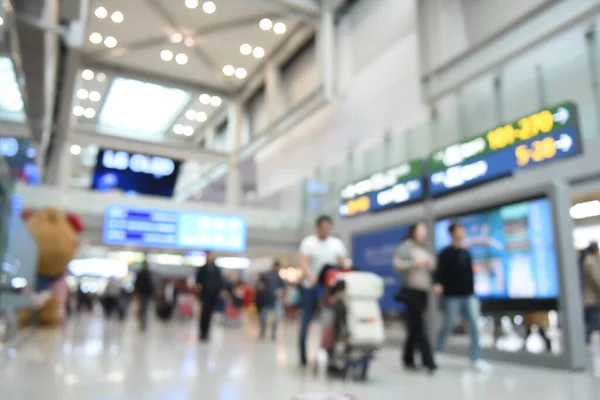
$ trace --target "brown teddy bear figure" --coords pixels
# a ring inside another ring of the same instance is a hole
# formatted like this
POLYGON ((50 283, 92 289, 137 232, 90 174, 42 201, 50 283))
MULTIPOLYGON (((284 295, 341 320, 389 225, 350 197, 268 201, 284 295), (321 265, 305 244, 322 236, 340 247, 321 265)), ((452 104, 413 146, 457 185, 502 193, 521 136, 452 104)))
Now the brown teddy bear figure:
POLYGON ((84 230, 81 220, 74 214, 64 214, 58 209, 49 208, 37 210, 33 212, 29 211, 22 213, 31 234, 37 243, 39 256, 37 282, 34 297, 34 303, 38 309, 38 323, 42 325, 56 326, 64 322, 66 314, 66 303, 68 299, 68 289, 64 277, 69 263, 76 254, 79 243, 78 233, 84 230))

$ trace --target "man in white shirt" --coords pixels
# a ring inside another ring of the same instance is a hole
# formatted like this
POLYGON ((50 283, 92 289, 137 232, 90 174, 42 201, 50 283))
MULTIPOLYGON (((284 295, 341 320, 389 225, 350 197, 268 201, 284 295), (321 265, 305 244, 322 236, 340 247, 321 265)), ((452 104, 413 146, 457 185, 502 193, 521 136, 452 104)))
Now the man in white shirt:
POLYGON ((306 340, 309 328, 312 321, 313 315, 318 303, 318 299, 317 286, 320 273, 322 269, 325 265, 344 265, 347 253, 344 245, 341 240, 335 237, 331 236, 332 224, 332 219, 327 216, 320 216, 316 222, 316 233, 304 238, 300 246, 300 268, 303 275, 303 279, 302 310, 303 312, 300 331, 300 358, 302 366, 306 366, 307 362, 306 351, 306 340))

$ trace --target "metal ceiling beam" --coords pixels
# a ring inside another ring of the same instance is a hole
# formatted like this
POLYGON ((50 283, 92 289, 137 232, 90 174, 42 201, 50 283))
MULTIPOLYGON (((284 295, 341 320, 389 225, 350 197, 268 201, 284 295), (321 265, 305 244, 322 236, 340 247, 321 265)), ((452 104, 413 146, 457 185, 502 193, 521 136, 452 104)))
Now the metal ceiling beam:
POLYGON ((270 11, 279 13, 288 17, 312 24, 316 24, 320 15, 321 9, 319 2, 316 0, 243 0, 245 3, 251 1, 259 5, 263 6, 270 11))
POLYGON ((87 145, 96 145, 102 148, 106 148, 134 153, 141 153, 151 155, 157 155, 170 158, 175 160, 199 162, 206 162, 227 163, 229 159, 228 155, 223 154, 201 149, 190 149, 190 147, 184 147, 169 145, 158 142, 149 142, 124 138, 108 135, 93 130, 78 128, 70 137, 70 144, 87 145))

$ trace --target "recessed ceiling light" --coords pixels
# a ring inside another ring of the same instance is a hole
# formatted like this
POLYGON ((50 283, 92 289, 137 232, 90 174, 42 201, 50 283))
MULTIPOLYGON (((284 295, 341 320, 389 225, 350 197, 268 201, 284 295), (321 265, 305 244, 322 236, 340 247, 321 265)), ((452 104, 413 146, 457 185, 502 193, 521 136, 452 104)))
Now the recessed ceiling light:
POLYGON ((182 34, 177 32, 178 33, 175 33, 171 34, 170 39, 171 42, 174 43, 179 43, 183 40, 183 36, 182 34))
POLYGON ((185 6, 191 9, 196 9, 199 5, 199 1, 197 0, 185 0, 185 6))
POLYGON ((114 23, 119 23, 123 22, 124 18, 124 17, 123 13, 119 11, 116 11, 112 13, 111 18, 114 23))
POLYGON ((174 133, 179 135, 182 134, 183 134, 184 128, 182 124, 176 124, 175 126, 174 124, 173 131, 174 133))
POLYGON ((199 112, 197 113, 196 114, 196 120, 199 122, 204 122, 206 121, 208 116, 207 115, 205 112, 199 112))
POLYGON ((188 56, 184 53, 180 53, 175 57, 175 61, 180 65, 183 65, 187 64, 188 60, 188 56))
POLYGON ((83 116, 85 110, 84 109, 82 106, 77 106, 73 107, 73 114, 78 117, 83 116))
POLYGON ((276 34, 280 35, 285 33, 287 29, 286 25, 282 22, 278 22, 273 26, 273 30, 276 34))
POLYGON ((94 13, 96 17, 102 19, 107 17, 108 13, 105 7, 97 7, 94 13))
POLYGON ((89 92, 85 89, 82 88, 77 91, 77 97, 82 100, 84 100, 88 98, 89 94, 89 92))
POLYGON ((252 53, 252 46, 249 44, 242 44, 240 47, 240 51, 242 55, 248 55, 252 53))
POLYGON ((104 82, 106 79, 106 75, 103 73, 98 73, 96 76, 97 81, 100 82, 104 82))
POLYGON ((259 26, 262 30, 266 31, 270 30, 273 26, 273 22, 268 18, 264 18, 259 22, 259 26))
POLYGON ((81 152, 81 146, 74 144, 70 146, 70 153, 73 155, 79 155, 81 152))
POLYGON ((235 74, 235 67, 231 65, 226 65, 223 67, 223 71, 224 75, 229 76, 231 76, 235 74))
POLYGON ((1 27, 4 23, 4 20, 0 15, 0 25, 1 27))
POLYGON ((196 117, 196 113, 195 111, 190 109, 186 111, 185 115, 188 120, 194 120, 196 117))
POLYGON ((167 62, 172 60, 173 58, 173 54, 170 50, 166 50, 166 49, 161 51, 160 56, 162 60, 167 62))
POLYGON ((192 136, 194 133, 194 129, 193 127, 188 125, 184 127, 184 132, 183 132, 185 136, 192 136))
POLYGON ((89 119, 94 118, 96 114, 95 110, 92 108, 88 108, 90 107, 86 108, 84 112, 84 116, 89 119))
POLYGON ((184 43, 186 46, 191 48, 192 47, 195 45, 195 41, 194 38, 190 37, 186 37, 184 40, 184 43))
POLYGON ((94 73, 92 70, 86 69, 82 71, 82 75, 81 75, 84 80, 88 80, 88 81, 93 79, 94 77, 94 73))
POLYGON ((91 43, 95 44, 99 44, 102 42, 103 38, 101 34, 97 32, 93 32, 95 33, 90 34, 89 39, 91 43))
POLYGON ((216 10, 216 5, 214 2, 210 1, 205 1, 202 7, 203 11, 207 14, 213 14, 216 10))
POLYGON ((235 76, 239 79, 244 79, 247 75, 247 70, 244 68, 240 67, 235 70, 235 76))
POLYGON ((199 100, 202 104, 207 105, 211 103, 211 96, 208 94, 203 94, 199 96, 199 100))
POLYGON ((215 107, 219 107, 222 103, 222 99, 218 96, 212 96, 210 100, 210 104, 215 107))
POLYGON ((109 48, 113 48, 117 46, 117 42, 116 38, 112 37, 113 36, 109 36, 105 38, 104 41, 105 46, 109 48))
POLYGON ((252 53, 254 57, 258 59, 263 58, 265 54, 265 50, 261 47, 257 47, 253 49, 252 53))
POLYGON ((93 91, 89 93, 89 98, 92 102, 96 102, 100 101, 101 97, 100 93, 96 91, 93 91))

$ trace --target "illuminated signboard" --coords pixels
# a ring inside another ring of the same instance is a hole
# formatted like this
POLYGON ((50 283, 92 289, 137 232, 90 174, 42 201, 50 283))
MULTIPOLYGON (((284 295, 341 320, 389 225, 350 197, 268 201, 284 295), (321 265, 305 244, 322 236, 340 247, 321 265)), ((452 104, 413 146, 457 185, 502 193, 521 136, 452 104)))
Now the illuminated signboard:
POLYGON ((246 248, 247 226, 245 218, 237 216, 163 209, 153 209, 122 205, 111 205, 106 208, 103 229, 103 243, 110 245, 184 249, 193 250, 206 250, 230 252, 244 252, 246 248))
POLYGON ((348 217, 393 207, 423 198, 424 194, 422 160, 415 160, 373 175, 366 179, 347 185, 341 192, 342 203, 338 209, 341 216, 348 217))
POLYGON ((515 122, 498 127, 484 134, 447 147, 432 154, 428 162, 429 193, 434 196, 508 175, 516 170, 575 155, 581 152, 581 147, 577 122, 577 109, 574 103, 564 103, 554 107, 548 108, 520 119, 515 122))

